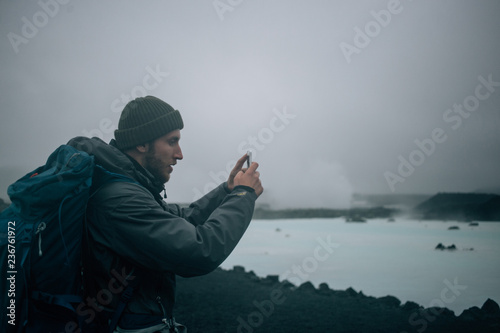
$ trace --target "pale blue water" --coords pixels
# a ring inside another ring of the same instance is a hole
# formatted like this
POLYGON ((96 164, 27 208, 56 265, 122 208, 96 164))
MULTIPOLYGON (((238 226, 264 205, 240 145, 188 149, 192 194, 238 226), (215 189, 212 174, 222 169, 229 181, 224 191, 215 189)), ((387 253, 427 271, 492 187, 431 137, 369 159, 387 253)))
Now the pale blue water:
POLYGON ((347 223, 342 219, 292 219, 288 220, 254 220, 236 249, 222 265, 226 270, 238 264, 262 277, 271 274, 285 278, 297 285, 308 280, 316 286, 325 281, 332 289, 344 290, 350 286, 366 295, 376 297, 392 295, 404 302, 410 300, 424 306, 444 306, 454 311, 458 315, 465 309, 475 306, 480 307, 489 297, 500 304, 500 222, 479 222, 479 226, 473 227, 467 223, 455 222, 400 220, 389 222, 384 219, 369 220, 365 223, 347 223), (434 249, 438 243, 448 246, 454 243, 457 247, 456 251, 440 251, 434 249), (461 230, 447 230, 451 226, 459 226, 461 230))

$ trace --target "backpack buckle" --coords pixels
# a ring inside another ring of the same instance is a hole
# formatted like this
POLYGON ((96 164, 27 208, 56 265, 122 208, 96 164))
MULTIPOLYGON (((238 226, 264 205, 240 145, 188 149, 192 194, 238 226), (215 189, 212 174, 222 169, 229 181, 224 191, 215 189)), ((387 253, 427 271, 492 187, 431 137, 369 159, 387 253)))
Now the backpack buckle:
POLYGON ((178 332, 178 331, 175 324, 175 318, 173 317, 169 317, 171 318, 163 318, 162 321, 167 327, 168 328, 170 332, 174 333, 178 332))

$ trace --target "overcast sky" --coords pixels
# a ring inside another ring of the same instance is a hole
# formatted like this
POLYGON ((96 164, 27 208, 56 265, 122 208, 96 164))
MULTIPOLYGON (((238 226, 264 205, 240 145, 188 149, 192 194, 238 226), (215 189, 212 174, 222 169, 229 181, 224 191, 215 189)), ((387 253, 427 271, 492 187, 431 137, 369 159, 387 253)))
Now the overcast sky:
POLYGON ((270 202, 276 207, 347 207, 353 193, 432 193, 500 188, 500 1, 458 1, 412 0, 353 1, 299 0, 115 1, 26 0, 0 2, 1 106, 0 157, 0 197, 6 198, 7 185, 44 162, 53 150, 76 135, 98 136, 107 141, 112 140, 121 110, 128 100, 145 94, 160 97, 182 113, 185 125, 181 141, 184 157, 175 168, 167 188, 170 201, 189 202, 225 179, 227 168, 248 149, 253 149, 265 190, 261 202, 270 202))

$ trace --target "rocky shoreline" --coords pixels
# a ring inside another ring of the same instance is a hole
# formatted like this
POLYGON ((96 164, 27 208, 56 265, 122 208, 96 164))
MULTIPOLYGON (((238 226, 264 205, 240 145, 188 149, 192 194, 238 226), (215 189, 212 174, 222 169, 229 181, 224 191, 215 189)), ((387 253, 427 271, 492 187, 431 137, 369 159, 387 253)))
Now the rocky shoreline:
POLYGON ((325 283, 316 288, 308 281, 297 287, 287 281, 279 281, 278 276, 259 277, 240 266, 236 266, 231 270, 224 270, 220 268, 205 276, 190 278, 178 278, 177 301, 175 316, 178 322, 185 324, 191 332, 236 332, 240 333, 269 332, 277 333, 282 332, 352 332, 394 332, 398 333, 411 332, 426 333, 461 332, 500 332, 500 307, 494 300, 487 299, 481 307, 471 307, 457 316, 449 309, 436 307, 424 308, 413 302, 402 303, 397 297, 389 296, 375 298, 349 288, 345 290, 333 290, 325 283))

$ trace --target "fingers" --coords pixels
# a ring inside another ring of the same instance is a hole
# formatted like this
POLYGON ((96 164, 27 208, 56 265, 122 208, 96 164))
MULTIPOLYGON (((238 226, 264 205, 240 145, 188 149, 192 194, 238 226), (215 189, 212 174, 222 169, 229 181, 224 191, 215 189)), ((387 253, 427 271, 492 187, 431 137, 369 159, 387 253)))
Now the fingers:
POLYGON ((237 161, 230 174, 230 176, 234 177, 239 171, 241 171, 243 166, 246 161, 246 157, 247 155, 245 154, 237 161))
POLYGON ((254 172, 255 172, 259 165, 257 162, 252 162, 252 163, 248 169, 248 171, 253 173, 254 172))
POLYGON ((247 160, 247 156, 246 154, 239 158, 239 159, 230 173, 227 183, 228 189, 232 191, 236 185, 245 185, 253 188, 256 190, 257 196, 261 194, 263 190, 262 186, 260 182, 260 172, 256 171, 259 166, 259 164, 255 162, 251 163, 250 167, 244 168, 243 166, 247 160))
POLYGON ((254 189, 257 196, 258 197, 263 193, 264 189, 260 182, 259 181, 258 187, 257 185, 254 189))
POLYGON ((247 155, 246 154, 241 157, 240 158, 237 162, 234 168, 235 169, 236 169, 240 170, 243 166, 246 161, 247 157, 247 155))
POLYGON ((256 171, 259 165, 254 161, 247 170, 247 168, 241 168, 241 170, 237 171, 234 180, 234 185, 244 185, 253 188, 258 197, 263 192, 263 188, 260 179, 260 172, 256 171))
POLYGON ((236 163, 234 167, 233 168, 230 173, 230 177, 234 177, 238 172, 242 170, 243 164, 245 163, 246 159, 247 158, 241 157, 236 163))
POLYGON ((262 194, 264 189, 263 188, 262 184, 259 178, 260 176, 261 175, 257 172, 256 171, 254 175, 255 179, 252 185, 253 190, 254 189, 257 196, 258 197, 262 194))
MULTIPOLYGON (((250 168, 241 168, 241 169, 240 171, 244 173, 250 170, 250 168)), ((255 163, 257 166, 253 169, 255 173, 257 173, 260 174, 254 170, 257 169, 258 165, 259 164, 255 162, 252 163, 253 164, 255 163)))

